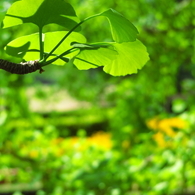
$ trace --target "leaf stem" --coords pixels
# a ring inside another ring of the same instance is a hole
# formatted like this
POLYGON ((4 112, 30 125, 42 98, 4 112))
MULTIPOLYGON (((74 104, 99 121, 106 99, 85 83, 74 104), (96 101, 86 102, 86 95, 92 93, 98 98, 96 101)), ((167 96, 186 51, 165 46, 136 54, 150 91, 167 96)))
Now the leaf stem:
MULTIPOLYGON (((52 59, 45 62, 43 62, 41 63, 41 67, 45 66, 50 64, 58 59, 62 58, 64 56, 77 50, 79 49, 75 48, 77 49, 74 48, 72 48, 68 50, 59 55, 52 59)), ((67 57, 67 62, 69 60, 67 57)), ((50 55, 52 55, 51 53, 50 55)))
POLYGON ((40 52, 40 59, 41 61, 44 57, 44 37, 42 31, 42 27, 39 27, 39 38, 40 52))
POLYGON ((76 59, 80 60, 91 65, 95 66, 96 67, 100 67, 100 66, 86 60, 76 57, 76 59))
POLYGON ((44 60, 45 62, 53 53, 62 43, 73 31, 83 23, 89 20, 90 19, 91 19, 100 15, 101 14, 98 14, 94 15, 84 19, 84 20, 80 22, 71 29, 59 42, 47 55, 44 60))
POLYGON ((48 58, 49 57, 53 54, 53 53, 62 43, 75 29, 81 25, 84 21, 82 21, 79 23, 68 32, 59 42, 49 53, 45 58, 44 60, 46 61, 48 58))

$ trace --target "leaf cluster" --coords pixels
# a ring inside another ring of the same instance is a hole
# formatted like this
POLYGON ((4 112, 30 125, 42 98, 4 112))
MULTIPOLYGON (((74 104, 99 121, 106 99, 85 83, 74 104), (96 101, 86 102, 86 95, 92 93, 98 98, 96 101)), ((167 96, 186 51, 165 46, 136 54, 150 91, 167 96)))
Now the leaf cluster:
POLYGON ((123 76, 128 74, 137 73, 137 70, 142 68, 149 59, 146 48, 137 38, 138 30, 133 24, 122 15, 113 9, 109 9, 101 13, 88 17, 81 21, 77 16, 75 10, 70 4, 63 0, 58 0, 54 2, 53 0, 20 0, 13 3, 7 12, 2 24, 3 28, 12 27, 17 25, 21 25, 25 23, 31 23, 37 26, 37 33, 22 36, 8 43, 5 49, 8 54, 17 57, 19 57, 26 61, 34 60, 38 60, 42 67, 50 64, 61 65, 71 62, 80 70, 85 70, 102 66, 105 72, 115 76, 123 76), (84 35, 79 32, 83 23, 94 18, 102 16, 108 20, 110 27, 113 42, 108 42, 88 43, 84 35), (65 31, 55 31, 43 33, 44 27, 49 24, 56 24, 63 27, 65 31))

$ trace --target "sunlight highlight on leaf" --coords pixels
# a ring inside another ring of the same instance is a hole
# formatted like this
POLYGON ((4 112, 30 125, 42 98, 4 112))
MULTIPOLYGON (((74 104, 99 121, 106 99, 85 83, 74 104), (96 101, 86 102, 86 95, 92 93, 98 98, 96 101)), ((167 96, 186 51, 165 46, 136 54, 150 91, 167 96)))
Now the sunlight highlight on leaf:
POLYGON ((130 74, 137 73, 139 68, 140 70, 146 63, 149 59, 149 56, 147 52, 146 47, 138 40, 134 42, 123 43, 119 44, 120 43, 113 43, 113 45, 118 53, 118 54, 111 64, 106 64, 104 67, 104 71, 114 76, 124 76, 128 74, 130 74))

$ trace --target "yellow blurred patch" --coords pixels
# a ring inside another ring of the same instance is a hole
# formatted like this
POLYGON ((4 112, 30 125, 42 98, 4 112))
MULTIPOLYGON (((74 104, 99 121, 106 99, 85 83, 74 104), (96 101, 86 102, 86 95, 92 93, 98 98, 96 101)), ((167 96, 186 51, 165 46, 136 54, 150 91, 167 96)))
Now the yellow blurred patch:
POLYGON ((187 122, 182 119, 178 117, 168 118, 164 119, 160 119, 157 117, 154 118, 150 120, 146 123, 148 127, 156 132, 153 137, 154 139, 160 147, 170 147, 172 146, 172 142, 175 137, 178 133, 179 132, 175 131, 175 128, 182 129, 187 128, 187 122), (168 137, 168 141, 167 139, 168 137))
POLYGON ((29 157, 34 158, 32 159, 37 158, 39 157, 39 152, 36 150, 31 150, 29 153, 29 157))

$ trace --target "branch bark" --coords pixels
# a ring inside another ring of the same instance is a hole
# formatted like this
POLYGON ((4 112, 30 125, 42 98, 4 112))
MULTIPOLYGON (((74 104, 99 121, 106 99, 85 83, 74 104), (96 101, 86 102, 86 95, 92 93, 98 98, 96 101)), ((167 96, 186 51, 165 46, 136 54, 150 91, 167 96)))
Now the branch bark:
POLYGON ((39 70, 40 74, 41 73, 44 71, 41 67, 41 66, 38 60, 30 61, 25 62, 17 63, 10 62, 6 60, 0 59, 0 69, 2 69, 13 74, 26 74, 34 72, 38 70, 39 70))

